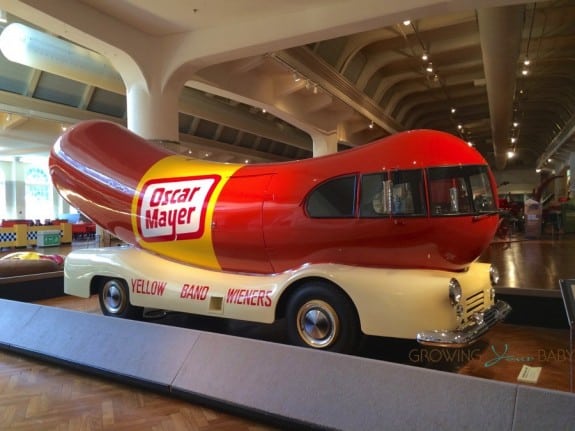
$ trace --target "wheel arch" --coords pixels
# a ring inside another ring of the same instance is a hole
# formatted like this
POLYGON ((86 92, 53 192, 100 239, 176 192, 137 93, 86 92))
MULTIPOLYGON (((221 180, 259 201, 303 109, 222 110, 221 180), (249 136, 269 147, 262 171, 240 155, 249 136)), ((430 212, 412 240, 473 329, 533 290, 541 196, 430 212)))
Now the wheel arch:
POLYGON ((90 281, 90 295, 94 295, 99 293, 99 291, 100 287, 104 284, 106 280, 113 279, 113 278, 120 279, 126 282, 126 280, 121 277, 116 276, 98 275, 94 275, 90 281))
POLYGON ((356 317, 361 326, 361 321, 357 307, 350 295, 340 286, 336 283, 328 278, 317 276, 308 276, 294 281, 288 286, 284 290, 279 298, 275 313, 275 320, 286 317, 287 305, 291 296, 300 288, 304 285, 311 282, 320 282, 328 284, 345 296, 349 302, 353 307, 356 317))

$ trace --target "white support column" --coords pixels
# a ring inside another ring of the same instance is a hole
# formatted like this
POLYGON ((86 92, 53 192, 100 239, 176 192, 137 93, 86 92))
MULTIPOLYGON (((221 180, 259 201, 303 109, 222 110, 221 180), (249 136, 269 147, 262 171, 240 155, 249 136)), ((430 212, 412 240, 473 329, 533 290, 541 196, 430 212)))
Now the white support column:
POLYGON ((329 154, 332 154, 337 152, 338 137, 337 132, 329 135, 325 135, 317 133, 312 135, 313 145, 313 157, 317 157, 329 154))
POLYGON ((178 110, 178 101, 181 88, 174 88, 177 86, 172 86, 160 89, 160 82, 153 82, 148 86, 139 83, 129 86, 127 90, 127 118, 128 128, 132 131, 147 139, 154 140, 158 140, 179 141, 178 110))
POLYGON ((26 170, 25 165, 15 158, 11 164, 11 169, 10 176, 6 178, 6 196, 7 212, 8 218, 20 219, 25 217, 26 212, 25 197, 26 188, 25 181, 26 170))
POLYGON ((61 197, 56 189, 53 186, 52 191, 52 203, 54 215, 53 219, 54 218, 59 218, 59 214, 67 214, 71 212, 70 204, 61 197))

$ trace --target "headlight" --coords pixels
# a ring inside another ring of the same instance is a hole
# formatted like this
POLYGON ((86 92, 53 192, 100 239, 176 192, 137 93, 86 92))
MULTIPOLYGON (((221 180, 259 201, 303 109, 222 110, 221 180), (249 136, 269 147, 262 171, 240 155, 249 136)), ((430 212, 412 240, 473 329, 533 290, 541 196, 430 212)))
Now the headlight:
POLYGON ((455 306, 460 303, 462 294, 461 289, 461 287, 458 281, 454 278, 452 278, 449 283, 449 296, 450 302, 452 306, 455 306))
POLYGON ((498 284, 500 278, 498 269, 495 266, 491 265, 490 268, 489 272, 490 274, 490 280, 492 285, 494 285, 498 284))

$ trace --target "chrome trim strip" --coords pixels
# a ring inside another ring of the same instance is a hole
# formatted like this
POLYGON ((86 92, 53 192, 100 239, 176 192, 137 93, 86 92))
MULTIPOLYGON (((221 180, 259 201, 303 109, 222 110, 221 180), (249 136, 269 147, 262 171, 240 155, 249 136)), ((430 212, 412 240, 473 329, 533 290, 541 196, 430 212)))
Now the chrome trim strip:
POLYGON ((432 330, 419 332, 416 337, 419 344, 440 347, 464 347, 476 341, 493 326, 503 320, 511 312, 511 308, 505 301, 498 301, 492 307, 482 312, 473 314, 470 319, 475 319, 477 323, 460 330, 432 330))

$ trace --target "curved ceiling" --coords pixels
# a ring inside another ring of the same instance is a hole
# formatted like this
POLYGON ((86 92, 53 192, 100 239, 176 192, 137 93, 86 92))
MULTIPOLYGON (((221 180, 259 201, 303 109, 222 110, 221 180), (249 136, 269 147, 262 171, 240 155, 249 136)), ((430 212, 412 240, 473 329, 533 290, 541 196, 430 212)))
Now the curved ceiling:
MULTIPOLYGON (((289 160, 313 156, 313 134, 336 135, 341 150, 399 131, 417 128, 431 128, 455 133, 475 146, 495 169, 524 168, 561 169, 575 149, 575 0, 531 3, 504 2, 509 6, 438 14, 434 10, 408 23, 401 22, 331 38, 321 38, 307 44, 219 63, 195 72, 180 97, 180 150, 221 161, 289 160)), ((59 126, 95 116, 125 122, 126 110, 125 96, 90 83, 73 80, 49 72, 12 63, 0 55, 0 150, 0 154, 17 155, 42 151, 42 135, 52 141, 59 132, 59 126)), ((250 0, 234 2, 235 7, 223 13, 203 2, 161 2, 142 0, 81 0, 86 5, 126 25, 154 35, 167 35, 190 29, 188 19, 206 7, 201 26, 225 25, 257 8, 272 14, 277 2, 250 0)), ((279 14, 306 7, 305 2, 283 2, 279 14)), ((24 21, 28 17, 8 16, 14 21, 24 21)))

